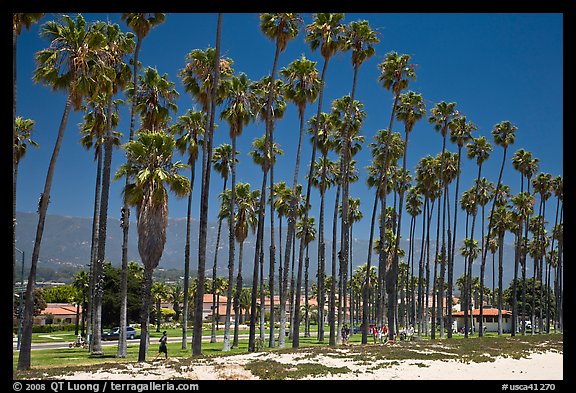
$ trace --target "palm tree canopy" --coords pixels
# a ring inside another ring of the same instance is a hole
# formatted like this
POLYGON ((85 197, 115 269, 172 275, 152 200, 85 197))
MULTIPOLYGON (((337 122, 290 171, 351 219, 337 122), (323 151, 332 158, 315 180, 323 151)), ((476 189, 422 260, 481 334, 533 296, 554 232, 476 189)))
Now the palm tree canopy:
POLYGON ((262 13, 260 16, 260 29, 265 36, 275 41, 280 52, 284 51, 289 40, 295 39, 299 32, 299 28, 303 21, 302 17, 296 13, 262 13))
POLYGON ((79 13, 75 19, 63 14, 61 22, 49 21, 44 24, 39 33, 41 37, 48 38, 51 42, 49 48, 38 51, 35 55, 36 67, 33 73, 33 80, 36 84, 40 82, 56 90, 69 90, 73 105, 75 110, 80 110, 83 96, 94 94, 97 86, 96 79, 102 69, 98 56, 100 50, 104 48, 106 42, 105 37, 99 29, 87 28, 85 19, 79 13))
POLYGON ((471 142, 467 144, 467 150, 468 148, 467 157, 470 159, 476 159, 477 165, 480 165, 488 159, 490 154, 493 150, 491 145, 484 136, 475 138, 471 142))
POLYGON ((13 146, 14 158, 16 164, 23 158, 27 151, 27 146, 30 145, 36 147, 40 145, 31 138, 32 131, 35 125, 35 121, 31 119, 24 119, 21 117, 17 117, 15 120, 15 127, 16 131, 15 138, 13 146))
POLYGON ((177 122, 170 127, 170 132, 179 138, 176 139, 176 147, 181 154, 188 153, 189 157, 188 164, 191 164, 198 159, 199 145, 203 144, 202 138, 204 134, 207 121, 207 117, 205 113, 200 111, 195 111, 188 109, 185 115, 179 116, 177 122))
POLYGON ((494 138, 495 143, 501 147, 506 148, 510 145, 514 143, 515 139, 515 134, 518 128, 512 124, 508 121, 504 121, 495 125, 493 130, 491 132, 494 138))
POLYGON ((38 22, 44 15, 44 13, 13 13, 12 15, 13 27, 13 31, 17 34, 15 35, 20 35, 23 27, 29 30, 32 24, 38 22))
MULTIPOLYGON (((232 160, 232 145, 224 143, 220 145, 214 149, 213 155, 212 157, 213 169, 220 174, 223 179, 227 179, 229 174, 231 170, 232 160)), ((237 164, 239 161, 236 157, 235 160, 237 164)), ((240 154, 237 150, 236 155, 240 154)))
POLYGON ((149 32, 152 28, 161 24, 165 21, 165 13, 122 13, 121 20, 125 22, 134 32, 136 36, 140 39, 144 38, 149 32))
POLYGON ((470 121, 467 122, 466 116, 459 116, 451 121, 448 126, 450 130, 450 141, 456 144, 459 148, 463 147, 465 143, 469 142, 472 138, 472 131, 474 131, 478 128, 475 124, 470 121))
POLYGON ((254 109, 256 106, 255 96, 252 90, 251 82, 245 73, 242 73, 238 76, 233 76, 231 79, 224 81, 226 94, 225 101, 225 108, 221 113, 221 118, 227 121, 230 126, 230 134, 231 138, 241 136, 243 129, 255 116, 254 109))
POLYGON ((380 75, 378 79, 386 90, 392 90, 394 94, 399 96, 402 90, 407 88, 409 81, 408 79, 416 80, 414 65, 409 63, 411 56, 406 54, 400 55, 396 51, 391 51, 385 55, 384 61, 377 66, 380 70, 380 75))
POLYGON ((285 83, 285 94, 287 99, 293 102, 301 113, 303 113, 304 108, 308 103, 312 103, 317 99, 320 89, 320 83, 318 71, 316 67, 317 62, 309 60, 303 54, 301 58, 293 61, 279 72, 285 83))
POLYGON ((361 64, 375 54, 374 44, 378 44, 380 41, 375 32, 371 28, 367 20, 352 21, 345 27, 343 41, 344 39, 344 50, 352 49, 352 64, 355 69, 359 68, 361 64))
POLYGON ((429 118, 429 123, 434 125, 435 130, 441 132, 442 137, 445 137, 452 121, 459 116, 459 112, 455 108, 457 102, 446 103, 445 101, 441 101, 434 106, 431 110, 431 115, 429 118))
POLYGON ((266 138, 265 135, 259 138, 255 138, 251 145, 255 148, 249 152, 253 160, 257 165, 261 166, 262 170, 266 171, 269 167, 271 161, 274 166, 276 164, 276 155, 283 155, 284 153, 277 143, 274 142, 272 147, 273 151, 271 158, 268 152, 265 143, 266 138))
POLYGON ((314 51, 319 48, 322 57, 326 60, 332 57, 335 53, 343 48, 345 42, 343 35, 345 28, 341 21, 344 17, 344 13, 317 13, 314 17, 314 21, 306 27, 307 34, 304 41, 309 43, 312 50, 314 51))
POLYGON ((422 118, 426 113, 425 105, 421 94, 418 94, 412 91, 405 92, 399 96, 399 104, 396 113, 396 117, 399 121, 403 121, 407 132, 411 132, 416 122, 422 118))
MULTIPOLYGON (((216 54, 214 48, 207 48, 206 50, 194 49, 186 55, 186 63, 185 68, 180 70, 178 74, 182 81, 185 91, 191 94, 196 101, 201 105, 203 111, 207 113, 210 100, 211 92, 212 92, 216 54)), ((220 57, 219 62, 220 67, 219 74, 219 82, 217 96, 217 103, 223 99, 225 91, 223 87, 224 81, 231 77, 234 72, 232 66, 233 62, 231 58, 220 57)))
POLYGON ((170 120, 170 112, 176 112, 179 107, 174 103, 180 94, 176 91, 174 82, 169 81, 167 73, 160 75, 156 69, 148 66, 139 77, 139 87, 137 95, 134 97, 134 85, 129 88, 127 93, 130 98, 136 101, 136 110, 139 114, 141 119, 141 129, 152 131, 159 131, 165 127, 170 120))

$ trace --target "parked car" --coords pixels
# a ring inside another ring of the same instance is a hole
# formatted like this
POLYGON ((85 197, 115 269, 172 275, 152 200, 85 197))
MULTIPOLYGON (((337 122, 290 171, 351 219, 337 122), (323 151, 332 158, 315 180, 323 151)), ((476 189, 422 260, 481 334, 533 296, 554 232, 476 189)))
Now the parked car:
MULTIPOLYGON (((102 334, 101 338, 103 341, 114 340, 118 340, 119 338, 120 327, 114 327, 107 332, 102 334)), ((128 325, 126 333, 127 335, 127 339, 135 339, 137 335, 137 333, 136 329, 128 325)))

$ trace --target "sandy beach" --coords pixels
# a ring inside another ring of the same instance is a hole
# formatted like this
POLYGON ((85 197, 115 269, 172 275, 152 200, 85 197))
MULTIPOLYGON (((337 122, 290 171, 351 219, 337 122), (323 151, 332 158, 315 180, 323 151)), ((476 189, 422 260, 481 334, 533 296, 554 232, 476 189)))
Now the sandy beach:
MULTIPOLYGON (((150 363, 132 363, 121 367, 100 369, 87 372, 77 372, 53 377, 58 379, 105 380, 152 380, 175 379, 202 380, 256 380, 261 379, 247 368, 248 363, 255 361, 264 361, 270 364, 277 362, 294 369, 303 364, 320 364, 334 370, 338 369, 348 371, 335 373, 329 372, 324 375, 314 375, 313 379, 338 380, 530 380, 563 380, 563 354, 556 352, 536 352, 525 358, 515 359, 507 357, 498 357, 492 361, 474 362, 467 363, 457 359, 443 360, 386 360, 366 361, 353 356, 347 357, 347 348, 339 348, 334 351, 334 356, 321 354, 262 352, 197 360, 193 362, 176 358, 150 363)), ((311 379, 311 375, 297 379, 311 379)), ((273 376, 265 379, 277 379, 273 376)))

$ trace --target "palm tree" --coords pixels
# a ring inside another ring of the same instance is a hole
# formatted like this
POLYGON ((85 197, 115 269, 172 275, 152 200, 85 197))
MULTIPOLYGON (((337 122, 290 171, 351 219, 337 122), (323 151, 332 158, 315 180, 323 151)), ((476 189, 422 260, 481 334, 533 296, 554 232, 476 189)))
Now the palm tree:
MULTIPOLYGON (((266 183, 269 171, 273 179, 273 170, 276 160, 275 155, 281 151, 272 140, 272 148, 268 145, 270 135, 266 134, 257 142, 256 149, 250 153, 257 152, 253 158, 255 162, 261 166, 263 172, 260 203, 258 217, 258 225, 254 260, 253 283, 249 336, 249 351, 255 351, 256 316, 257 318, 258 274, 263 284, 264 262, 264 230, 266 195, 266 183), (258 268, 261 270, 259 275, 258 268)), ((256 117, 266 118, 268 114, 268 103, 270 89, 276 92, 273 97, 270 116, 275 120, 283 117, 286 106, 283 95, 284 85, 280 80, 275 81, 273 89, 270 77, 265 77, 253 84, 252 88, 255 94, 255 108, 256 117)), ((262 341, 264 338, 264 328, 265 316, 263 310, 265 300, 263 286, 261 284, 260 296, 261 300, 260 305, 260 329, 262 341)), ((271 245, 274 241, 274 231, 273 204, 271 204, 271 245)), ((271 246, 270 263, 271 271, 274 272, 275 256, 275 249, 271 246)), ((274 121, 269 130, 273 131, 274 121)))
MULTIPOLYGON (((502 183, 502 179, 506 158, 507 150, 510 145, 514 143, 517 129, 518 128, 508 121, 504 121, 495 125, 491 133, 493 136, 495 144, 503 148, 503 157, 496 188, 494 194, 498 197, 500 194, 500 190, 502 183)), ((490 238, 492 225, 492 217, 497 205, 497 198, 495 198, 491 210, 488 223, 488 229, 487 238, 490 238)), ((482 262, 484 265, 486 259, 487 249, 482 253, 482 262)), ((516 330, 515 322, 513 322, 513 332, 516 330)))
MULTIPOLYGON (((93 295, 95 279, 94 271, 96 264, 98 249, 98 244, 101 188, 102 184, 103 149, 105 140, 107 140, 107 126, 108 122, 107 117, 111 117, 111 127, 116 128, 118 124, 119 118, 117 111, 118 100, 113 102, 114 107, 114 111, 107 111, 108 107, 108 100, 107 96, 103 91, 91 97, 89 97, 85 106, 86 115, 84 115, 84 121, 80 126, 80 131, 83 136, 80 141, 81 145, 87 149, 94 147, 94 160, 97 161, 95 192, 93 213, 90 258, 90 269, 89 274, 90 278, 89 293, 90 303, 89 301, 88 319, 89 331, 88 338, 91 343, 93 313, 93 295)), ((121 133, 111 131, 111 142, 113 146, 120 146, 120 141, 121 133)))
MULTIPOLYGON (((477 185, 477 201, 481 208, 481 248, 482 256, 486 247, 488 248, 484 231, 485 229, 485 205, 494 197, 495 189, 494 184, 483 177, 477 185)), ((484 334, 483 327, 483 298, 481 297, 479 308, 479 333, 480 338, 484 334)), ((484 285, 485 261, 481 261, 480 270, 480 293, 484 294, 484 285)))
POLYGON ((132 182, 124 189, 124 194, 130 205, 136 207, 138 236, 138 250, 144 266, 144 277, 142 297, 141 324, 141 334, 138 361, 143 363, 146 358, 146 352, 149 323, 149 312, 151 300, 152 275, 160 260, 166 239, 166 230, 168 222, 168 188, 178 197, 185 197, 190 191, 190 183, 186 177, 178 174, 179 170, 187 166, 179 162, 172 163, 172 158, 176 143, 173 136, 162 131, 149 131, 141 130, 137 139, 128 142, 124 145, 129 163, 122 165, 116 174, 115 179, 119 179, 124 176, 128 176, 132 182))
MULTIPOLYGON (((345 118, 353 118, 354 114, 355 97, 358 72, 361 65, 367 60, 375 54, 374 45, 380 42, 376 34, 371 28, 367 20, 354 21, 345 27, 343 35, 343 50, 352 50, 353 82, 345 118)), ((342 226, 341 231, 342 235, 342 241, 341 250, 342 262, 345 270, 350 259, 349 252, 349 246, 350 240, 349 236, 350 218, 349 211, 349 185, 348 176, 350 169, 350 163, 351 159, 350 150, 350 139, 349 137, 351 125, 345 120, 342 131, 344 147, 341 151, 341 160, 343 164, 342 179, 342 226)))
MULTIPOLYGON (((383 161, 384 166, 388 165, 388 160, 389 148, 392 141, 393 124, 401 92, 407 88, 409 83, 409 79, 415 80, 416 78, 414 66, 409 63, 411 56, 406 54, 400 55, 392 50, 386 54, 383 62, 377 65, 380 71, 378 80, 386 90, 390 90, 394 93, 394 98, 388 130, 388 138, 384 144, 383 161)), ((380 228, 380 232, 381 246, 384 247, 384 234, 385 230, 384 215, 381 215, 380 228)), ((387 257, 386 252, 380 252, 380 269, 381 271, 387 257)), ((385 278, 383 270, 379 275, 379 289, 384 289, 382 281, 385 278)), ((386 184, 388 173, 387 167, 383 168, 383 183, 386 184)), ((383 305, 383 292, 379 296, 379 304, 383 305)), ((386 197, 383 201, 382 211, 386 211, 386 197)))
POLYGON ((40 198, 38 209, 39 217, 26 292, 26 299, 24 311, 22 340, 18 363, 18 370, 30 369, 30 356, 32 332, 32 321, 34 309, 33 298, 33 288, 35 283, 37 266, 55 167, 66 127, 70 110, 80 110, 83 96, 91 94, 95 83, 93 67, 101 67, 97 60, 97 53, 104 41, 101 32, 87 27, 84 18, 79 14, 75 20, 64 14, 62 23, 50 21, 43 26, 40 32, 41 37, 48 38, 51 42, 51 46, 36 53, 36 61, 37 67, 33 74, 33 79, 36 83, 41 82, 55 90, 63 90, 67 92, 67 98, 54 149, 50 161, 43 191, 40 198))
MULTIPOLYGON (((416 227, 416 217, 422 213, 422 196, 416 186, 413 186, 408 189, 406 203, 406 211, 411 217, 411 222, 409 234, 410 242, 408 261, 410 265, 410 276, 414 277, 414 235, 416 227)), ((410 315, 409 322, 413 325, 415 325, 416 306, 415 291, 415 280, 413 279, 409 281, 410 283, 410 315)))
MULTIPOLYGON (((334 148, 336 152, 340 157, 339 164, 338 189, 343 190, 344 182, 343 178, 347 178, 346 182, 350 183, 355 176, 352 168, 354 163, 353 159, 349 164, 348 173, 343 175, 345 170, 342 158, 344 155, 343 150, 348 149, 347 157, 353 157, 361 149, 364 138, 358 134, 366 115, 363 104, 356 100, 353 103, 350 96, 345 96, 341 98, 333 100, 332 105, 331 117, 333 122, 334 129, 340 131, 335 133, 334 148)), ((347 235, 341 231, 341 240, 340 241, 341 249, 339 253, 340 270, 339 283, 339 304, 344 301, 343 305, 339 307, 337 332, 341 330, 342 318, 346 311, 346 288, 348 264, 348 260, 343 255, 348 253, 343 249, 345 241, 344 237, 349 237, 349 233, 347 235)), ((337 212, 339 204, 335 202, 334 225, 338 218, 337 212)), ((335 250, 336 239, 334 237, 333 242, 333 250, 335 250)), ((349 232, 349 226, 347 224, 345 232, 349 232)), ((342 211, 344 211, 344 202, 342 202, 342 211)), ((341 336, 339 334, 336 340, 340 340, 341 336)), ((345 247, 349 248, 349 241, 348 245, 345 247)))
POLYGON ((161 303, 162 301, 167 299, 169 295, 169 287, 165 283, 161 282, 153 282, 151 289, 151 294, 152 300, 156 306, 156 332, 160 332, 161 318, 162 320, 161 303))
MULTIPOLYGON (((254 101, 255 99, 251 87, 251 83, 246 74, 242 73, 238 76, 234 76, 225 82, 226 98, 226 106, 221 114, 221 118, 227 121, 230 127, 230 134, 232 151, 236 151, 236 143, 237 137, 241 135, 243 130, 255 116, 253 111, 254 101)), ((233 217, 236 203, 236 166, 234 161, 231 162, 231 185, 230 210, 233 217)), ((233 269, 235 248, 234 243, 234 226, 229 226, 229 269, 233 269)), ((228 307, 231 303, 227 303, 227 311, 226 326, 224 336, 224 350, 228 351, 230 347, 229 329, 230 325, 228 307)), ((228 291, 229 298, 231 296, 232 285, 228 291)))
MULTIPOLYGON (((441 261, 447 260, 445 237, 446 233, 446 229, 445 225, 448 193, 448 183, 444 181, 444 176, 445 164, 444 160, 446 149, 446 139, 450 126, 451 122, 459 116, 459 112, 455 109, 456 103, 454 102, 448 103, 441 101, 434 106, 431 110, 431 115, 428 119, 429 123, 433 124, 435 131, 439 131, 443 139, 440 172, 440 177, 443 183, 441 191, 443 195, 442 222, 442 245, 440 250, 436 248, 436 256, 441 251, 441 261)), ((443 298, 444 269, 446 264, 443 263, 440 283, 441 285, 439 302, 442 302, 443 298)), ((444 319, 440 316, 440 337, 444 338, 444 329, 443 325, 444 319)), ((438 228, 440 225, 440 209, 438 209, 438 228)), ((450 240, 451 234, 450 227, 448 230, 448 236, 450 240)), ((451 329, 449 329, 449 337, 451 337, 451 329)))
MULTIPOLYGON (((398 253, 400 237, 403 207, 404 191, 408 185, 403 183, 400 185, 398 212, 398 219, 396 240, 394 248, 391 267, 388 273, 389 280, 387 280, 386 287, 389 295, 388 310, 388 327, 391 337, 394 337, 396 333, 395 316, 397 312, 398 303, 396 299, 397 290, 398 268, 398 253)), ((425 115, 426 111, 422 96, 411 91, 399 95, 399 102, 396 113, 396 119, 404 122, 405 128, 403 163, 402 171, 406 173, 408 139, 409 135, 417 121, 425 115)))
MULTIPOLYGON (((40 19, 44 16, 44 13, 12 13, 13 29, 13 120, 13 142, 16 146, 21 140, 29 138, 23 138, 22 132, 27 132, 31 131, 31 127, 26 131, 22 131, 28 128, 29 124, 22 123, 23 120, 17 120, 16 114, 17 78, 17 66, 16 62, 17 54, 17 40, 24 26, 28 31, 33 23, 38 23, 40 19)), ((13 294, 15 287, 16 255, 16 185, 19 157, 15 156, 21 152, 14 145, 13 152, 13 214, 12 218, 13 222, 13 273, 13 294)), ((25 155, 25 144, 22 144, 25 155)), ((32 121, 28 119, 24 122, 32 121)))
MULTIPOLYGON (((205 138, 202 147, 202 167, 201 174, 202 182, 199 237, 199 255, 200 267, 205 267, 205 229, 207 217, 202 217, 208 206, 206 182, 210 177, 209 165, 212 157, 212 136, 214 128, 214 115, 216 103, 223 99, 224 90, 221 83, 233 74, 232 59, 220 57, 219 45, 221 14, 218 18, 216 48, 209 48, 205 50, 195 49, 186 55, 186 67, 178 72, 184 86, 185 91, 191 94, 195 101, 199 103, 206 116, 205 138)), ((183 325, 182 348, 187 349, 187 332, 186 323, 183 325)), ((195 338, 193 345, 199 352, 201 345, 200 338, 195 338)), ((202 303, 199 298, 195 307, 202 307, 202 303)), ((203 276, 206 272, 202 271, 198 273, 203 276)))
POLYGON ((317 63, 309 60, 304 55, 299 59, 295 60, 286 67, 281 70, 280 73, 286 85, 285 90, 285 97, 297 106, 299 118, 299 136, 296 157, 292 190, 292 198, 288 215, 288 229, 287 233, 284 263, 284 277, 282 277, 284 293, 281 293, 280 304, 280 311, 281 315, 280 328, 279 347, 284 347, 285 325, 285 315, 286 311, 284 302, 286 297, 288 263, 291 251, 291 245, 293 240, 296 222, 296 188, 298 183, 298 179, 301 149, 304 126, 304 114, 307 104, 315 101, 319 94, 320 82, 318 78, 318 72, 316 68, 317 63))
MULTIPOLYGON (((13 223, 16 224, 16 195, 17 185, 18 169, 20 161, 25 155, 28 149, 28 145, 35 147, 40 146, 37 142, 31 139, 32 131, 35 125, 34 119, 24 119, 21 117, 15 117, 15 131, 13 143, 13 219, 13 223)), ((14 257, 13 262, 13 295, 15 292, 15 284, 16 260, 14 257)), ((13 240, 14 238, 13 247, 16 247, 15 225, 14 224, 13 240)))
MULTIPOLYGON (((263 245, 264 237, 264 214, 266 199, 266 181, 267 173, 275 164, 277 155, 282 155, 283 152, 276 143, 273 142, 272 155, 268 154, 268 150, 266 144, 266 134, 260 138, 256 138, 253 142, 254 149, 250 151, 253 161, 262 168, 263 178, 261 189, 261 197, 259 201, 258 214, 258 231, 256 243, 256 250, 254 260, 253 276, 252 281, 250 322, 249 335, 249 351, 253 352, 255 348, 256 318, 257 316, 257 300, 259 275, 263 282, 264 249, 263 245)), ((260 295, 261 299, 260 306, 263 311, 264 299, 264 289, 262 284, 260 287, 260 295)), ((260 329, 263 337, 264 333, 264 312, 260 311, 261 321, 260 329)))
MULTIPOLYGON (((300 241, 305 243, 306 252, 304 282, 305 293, 304 297, 305 301, 304 310, 305 308, 304 322, 305 328, 304 337, 310 337, 309 310, 308 304, 309 296, 308 276, 309 258, 308 252, 309 248, 309 244, 316 239, 316 231, 314 225, 315 220, 314 217, 309 217, 307 221, 303 221, 302 218, 303 210, 299 213, 301 218, 296 225, 296 236, 300 241), (302 237, 306 235, 306 238, 302 237)), ((294 313, 301 308, 298 307, 293 307, 294 313)))
MULTIPOLYGON (((266 145, 269 156, 273 155, 273 130, 275 115, 272 116, 274 95, 277 91, 276 84, 276 72, 280 53, 284 52, 289 41, 295 39, 299 32, 299 26, 304 22, 298 13, 262 13, 260 16, 260 29, 264 35, 275 42, 275 52, 272 70, 269 80, 271 88, 268 89, 267 102, 265 107, 266 135, 266 145)), ((272 199, 270 199, 270 218, 271 222, 270 233, 271 238, 270 249, 270 275, 269 280, 270 294, 270 298, 273 299, 274 293, 274 283, 275 257, 276 253, 275 248, 274 225, 274 205, 272 199)), ((275 347, 274 323, 270 325, 269 342, 269 347, 275 347)), ((274 164, 270 168, 270 190, 274 185, 274 164)), ((274 307, 271 307, 270 313, 271 321, 274 321, 274 307)), ((249 341, 252 343, 248 348, 253 349, 253 335, 251 332, 249 341)), ((263 209, 261 209, 261 218, 258 219, 263 221, 263 209)), ((261 200, 266 201, 264 193, 261 200)), ((261 241, 261 247, 263 247, 263 242, 261 241)), ((261 233, 259 238, 263 236, 261 233)))
MULTIPOLYGON (((539 215, 538 214, 539 220, 538 230, 535 234, 536 241, 539 246, 544 245, 546 239, 545 228, 546 201, 549 199, 553 192, 552 175, 548 173, 539 173, 532 181, 532 185, 535 193, 539 194, 540 198, 539 215)), ((532 334, 534 334, 536 323, 534 314, 536 309, 535 305, 536 295, 535 285, 538 278, 543 288, 544 281, 543 268, 544 270, 543 262, 546 252, 545 248, 543 249, 538 249, 537 254, 539 258, 539 267, 536 262, 538 260, 534 258, 534 265, 532 293, 532 334)), ((542 307, 540 307, 539 324, 539 330, 542 331, 544 330, 543 322, 542 307)), ((544 294, 542 290, 540 293, 541 298, 539 303, 544 304, 542 297, 544 294)))
MULTIPOLYGON (((132 75, 133 81, 131 87, 136 96, 139 91, 138 83, 139 79, 139 56, 143 39, 148 35, 151 29, 163 23, 165 19, 165 14, 161 13, 123 13, 121 18, 134 33, 136 36, 136 42, 132 62, 133 68, 132 75)), ((126 319, 127 308, 128 272, 127 268, 128 264, 128 242, 130 219, 130 212, 128 203, 124 201, 121 211, 121 224, 123 232, 122 255, 121 292, 120 331, 119 336, 118 357, 126 357, 127 353, 126 335, 125 326, 127 326, 126 319)), ((131 108, 131 115, 129 135, 129 142, 134 139, 137 100, 133 98, 131 108)), ((125 179, 125 186, 128 185, 128 179, 125 179)))
MULTIPOLYGON (((230 144, 222 144, 214 149, 214 154, 212 158, 213 167, 216 172, 218 172, 223 179, 223 192, 225 191, 231 167, 231 162, 233 158, 232 147, 230 144)), ((216 275, 217 271, 217 264, 221 233, 222 220, 227 217, 226 214, 218 217, 218 228, 216 245, 214 255, 214 260, 212 272, 212 280, 213 286, 212 291, 213 295, 212 310, 212 324, 211 343, 216 342, 216 325, 218 321, 214 311, 219 309, 216 297, 217 287, 216 289, 217 279, 216 275)), ((238 158, 233 159, 238 163, 238 158)), ((240 153, 238 152, 234 156, 240 153)))
MULTIPOLYGON (((318 126, 318 137, 316 144, 322 156, 313 163, 314 169, 312 184, 320 191, 320 208, 318 238, 318 304, 322 306, 325 302, 325 290, 324 286, 325 268, 324 216, 325 194, 327 189, 334 184, 335 179, 332 176, 332 170, 328 170, 335 164, 327 158, 329 153, 334 147, 332 115, 322 112, 319 118, 313 117, 308 122, 311 126, 307 131, 312 134, 312 141, 316 127, 316 122, 321 122, 318 126)), ((318 307, 318 342, 324 342, 324 307, 318 307)))
POLYGON ((448 312, 447 325, 451 327, 448 330, 448 338, 452 338, 452 314, 451 312, 453 304, 453 286, 454 280, 453 276, 454 258, 455 252, 456 230, 458 210, 458 201, 459 191, 461 158, 464 145, 472 139, 472 132, 476 130, 477 126, 473 123, 467 120, 466 116, 459 116, 450 121, 448 126, 450 131, 450 141, 456 144, 458 149, 457 158, 456 180, 454 206, 454 214, 452 238, 448 240, 451 242, 450 253, 448 260, 447 295, 447 308, 448 312))
MULTIPOLYGON (((234 223, 233 228, 235 239, 239 244, 239 250, 238 273, 236 283, 236 290, 234 296, 234 308, 236 317, 235 319, 233 348, 238 347, 238 335, 240 311, 239 306, 239 296, 242 289, 242 268, 243 246, 248 234, 249 227, 254 234, 257 223, 257 207, 259 202, 260 194, 260 190, 250 190, 250 184, 246 183, 240 183, 236 185, 236 190, 235 194, 237 198, 235 202, 237 209, 233 216, 232 213, 234 210, 230 209, 226 213, 230 217, 234 217, 234 223)), ((232 197, 232 191, 228 189, 222 195, 223 204, 230 201, 232 197)), ((227 309, 231 299, 229 298, 227 305, 227 309)), ((232 282, 230 279, 230 288, 232 282)))
MULTIPOLYGON (((190 167, 190 185, 191 191, 188 196, 186 230, 186 237, 184 257, 184 274, 183 293, 188 294, 190 275, 190 244, 191 222, 192 195, 194 187, 196 162, 198 158, 198 151, 199 146, 202 142, 202 138, 205 132, 206 118, 206 114, 200 111, 196 111, 188 110, 185 115, 179 117, 177 122, 169 128, 172 134, 179 136, 176 140, 176 146, 181 155, 188 153, 188 164, 190 167)), ((183 322, 182 327, 184 336, 186 335, 188 320, 188 296, 184 296, 183 303, 183 322)), ((183 349, 186 348, 186 340, 183 340, 183 349)))
MULTIPOLYGON (((350 260, 350 278, 352 281, 353 275, 353 260, 354 262, 353 253, 353 227, 354 223, 359 222, 363 218, 363 214, 360 209, 360 198, 350 198, 349 203, 349 209, 350 235, 350 239, 351 239, 349 248, 350 260)), ((354 288, 351 284, 350 289, 350 325, 353 326, 354 322, 353 316, 354 314, 354 305, 353 300, 355 295, 354 288)), ((352 328, 351 335, 355 334, 354 333, 352 328)))

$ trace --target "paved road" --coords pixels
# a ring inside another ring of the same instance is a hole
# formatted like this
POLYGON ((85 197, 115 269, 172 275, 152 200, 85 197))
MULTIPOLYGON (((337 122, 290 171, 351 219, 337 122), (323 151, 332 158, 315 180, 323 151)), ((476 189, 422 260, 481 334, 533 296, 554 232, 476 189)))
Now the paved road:
MULTIPOLYGON (((53 349, 64 349, 69 348, 69 344, 68 340, 63 342, 36 343, 32 343, 32 350, 53 349)), ((118 346, 118 340, 114 340, 112 341, 102 341, 102 346, 118 346)), ((181 342, 182 338, 180 337, 169 337, 167 342, 181 342)), ((127 341, 128 344, 139 344, 140 340, 139 338, 128 340, 127 341)), ((203 336, 202 341, 209 342, 211 337, 209 334, 208 336, 203 336)), ((223 338, 223 335, 218 335, 216 338, 217 342, 222 342, 223 338)), ((240 334, 238 338, 247 338, 250 336, 247 334, 240 334)), ((17 342, 16 340, 13 340, 13 350, 16 350, 17 342)), ((188 339, 191 343, 192 336, 190 335, 188 339)), ((152 339, 150 344, 154 344, 154 339, 152 339)))

